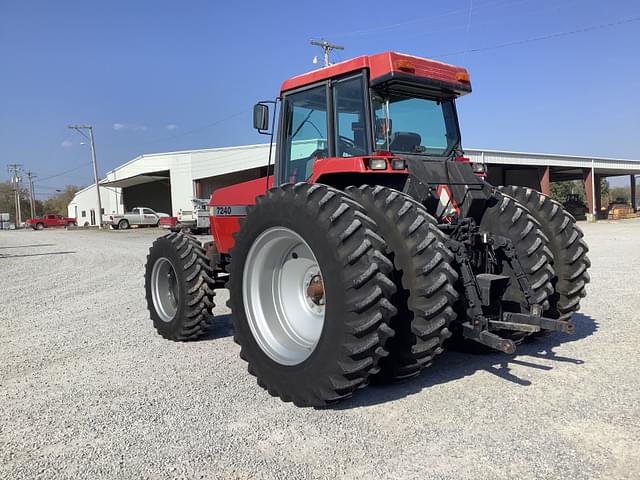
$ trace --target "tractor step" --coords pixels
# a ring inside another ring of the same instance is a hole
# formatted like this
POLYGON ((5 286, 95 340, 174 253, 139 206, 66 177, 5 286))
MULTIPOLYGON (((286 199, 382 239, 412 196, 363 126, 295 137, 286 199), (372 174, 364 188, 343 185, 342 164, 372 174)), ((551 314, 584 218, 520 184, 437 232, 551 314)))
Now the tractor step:
POLYGON ((226 289, 228 286, 229 274, 221 270, 215 270, 213 277, 214 281, 213 286, 214 289, 226 289))

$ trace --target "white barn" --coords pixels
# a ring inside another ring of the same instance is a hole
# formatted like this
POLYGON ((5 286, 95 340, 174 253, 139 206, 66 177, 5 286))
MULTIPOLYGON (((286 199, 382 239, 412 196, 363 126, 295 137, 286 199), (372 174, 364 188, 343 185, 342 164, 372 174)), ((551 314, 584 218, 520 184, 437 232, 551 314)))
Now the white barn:
MULTIPOLYGON (((104 213, 122 213, 138 206, 148 207, 160 212, 176 215, 180 209, 192 209, 192 198, 209 198, 212 192, 217 188, 261 177, 266 175, 269 144, 150 154, 142 155, 108 172, 105 179, 100 181, 102 205, 104 213)), ((78 218, 78 225, 83 226, 96 225, 97 197, 94 184, 78 192, 68 206, 68 215, 78 218)))

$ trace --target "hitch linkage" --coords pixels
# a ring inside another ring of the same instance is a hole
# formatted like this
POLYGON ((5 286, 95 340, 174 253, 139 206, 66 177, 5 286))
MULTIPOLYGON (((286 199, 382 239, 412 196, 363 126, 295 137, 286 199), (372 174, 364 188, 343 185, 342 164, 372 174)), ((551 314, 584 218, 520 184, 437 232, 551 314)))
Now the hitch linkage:
POLYGON ((514 341, 500 336, 494 333, 490 329, 510 330, 524 332, 538 332, 542 330, 559 331, 571 334, 575 332, 575 325, 569 321, 563 321, 542 317, 542 306, 533 302, 533 293, 523 268, 516 256, 511 241, 503 237, 492 236, 485 239, 486 243, 495 251, 502 251, 515 275, 519 285, 525 297, 531 313, 501 312, 499 319, 489 318, 483 313, 482 305, 489 307, 494 299, 491 294, 491 282, 502 283, 509 278, 501 275, 487 274, 475 275, 471 266, 465 245, 461 242, 451 239, 447 240, 446 245, 453 254, 459 267, 463 283, 466 302, 466 310, 468 321, 462 322, 462 333, 464 337, 505 353, 511 354, 516 352, 516 345, 514 341), (481 286, 478 277, 482 282, 481 286))

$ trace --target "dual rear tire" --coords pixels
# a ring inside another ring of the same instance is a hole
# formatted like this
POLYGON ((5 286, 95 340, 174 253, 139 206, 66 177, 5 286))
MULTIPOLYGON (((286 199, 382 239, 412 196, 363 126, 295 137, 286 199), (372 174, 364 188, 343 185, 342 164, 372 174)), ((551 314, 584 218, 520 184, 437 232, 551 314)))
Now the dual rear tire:
POLYGON ((580 301, 586 294, 586 285, 590 280, 588 270, 591 264, 587 255, 588 249, 587 245, 583 238, 583 234, 575 219, 560 203, 545 195, 530 188, 515 186, 499 187, 501 192, 523 206, 535 220, 537 225, 543 232, 548 240, 548 247, 553 256, 552 264, 554 272, 552 279, 552 291, 548 299, 548 307, 544 314, 548 317, 568 321, 571 317, 572 313, 580 309, 580 301))
POLYGON ((442 344, 452 334, 448 327, 455 318, 454 306, 458 299, 458 294, 454 287, 458 276, 452 265, 454 255, 444 246, 445 239, 435 220, 420 203, 398 191, 380 186, 349 187, 346 191, 364 207, 377 224, 379 232, 386 242, 386 254, 394 263, 392 277, 398 289, 391 301, 399 312, 389 320, 396 335, 388 341, 389 355, 380 361, 381 372, 372 379, 378 384, 405 380, 419 374, 422 369, 430 365, 436 356, 443 352, 442 344))
POLYGON ((442 351, 442 343, 451 334, 447 327, 455 317, 453 306, 459 296, 453 287, 458 277, 451 265, 452 255, 444 246, 443 237, 432 218, 421 205, 399 192, 383 187, 351 187, 344 193, 324 185, 301 183, 271 190, 250 209, 236 238, 231 257, 230 305, 232 309, 236 341, 241 347, 241 357, 248 362, 248 370, 270 394, 300 406, 322 406, 346 397, 371 382, 379 383, 403 380, 415 376, 442 351))

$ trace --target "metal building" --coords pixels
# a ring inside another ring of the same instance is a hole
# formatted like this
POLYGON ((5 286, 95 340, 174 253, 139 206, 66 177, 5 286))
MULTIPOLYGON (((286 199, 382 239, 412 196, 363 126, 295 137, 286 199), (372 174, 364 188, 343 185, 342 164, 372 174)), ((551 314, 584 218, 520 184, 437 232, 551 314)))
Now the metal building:
MULTIPOLYGON (((192 209, 192 198, 209 198, 212 192, 217 188, 265 176, 269 149, 269 145, 249 145, 244 146, 150 154, 142 155, 110 171, 101 182, 101 196, 104 213, 122 213, 138 206, 148 207, 160 212, 176 215, 180 209, 192 209)), ((637 206, 635 183, 635 176, 640 174, 640 161, 578 156, 470 149, 465 149, 465 155, 475 162, 482 162, 487 166, 489 182, 495 185, 516 185, 529 186, 549 195, 551 181, 584 180, 588 201, 589 214, 600 209, 600 177, 625 176, 630 180, 633 206, 637 206)), ((96 225, 99 217, 95 215, 96 201, 95 185, 91 185, 77 193, 68 208, 68 215, 78 218, 78 225, 96 225)))
MULTIPOLYGON (((104 213, 122 213, 138 206, 151 208, 157 211, 174 215, 181 209, 192 209, 192 198, 209 198, 212 192, 217 188, 261 177, 266 176, 269 145, 251 145, 247 146, 173 152, 142 155, 108 172, 105 179, 100 181, 101 196, 104 213)), ((78 218, 78 225, 97 225, 97 218, 91 213, 96 207, 95 185, 91 185, 77 193, 68 207, 69 215, 78 218)))

